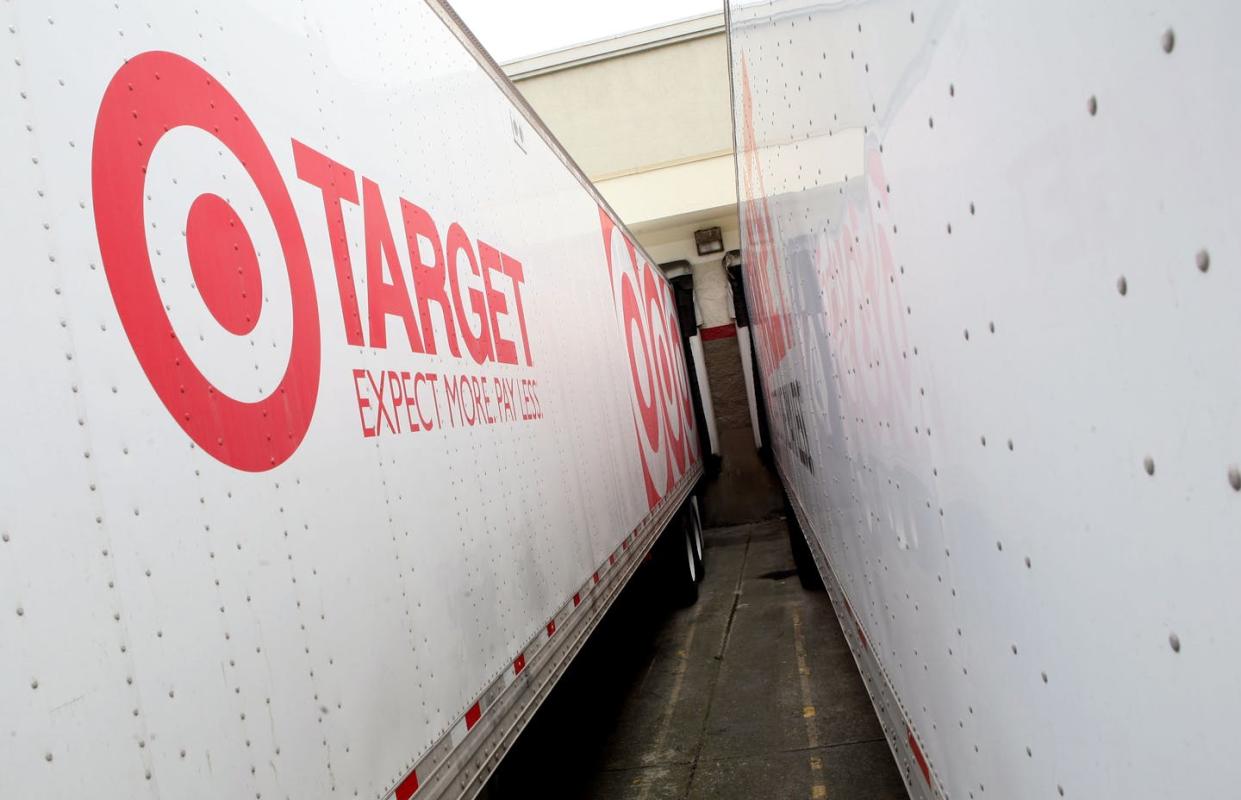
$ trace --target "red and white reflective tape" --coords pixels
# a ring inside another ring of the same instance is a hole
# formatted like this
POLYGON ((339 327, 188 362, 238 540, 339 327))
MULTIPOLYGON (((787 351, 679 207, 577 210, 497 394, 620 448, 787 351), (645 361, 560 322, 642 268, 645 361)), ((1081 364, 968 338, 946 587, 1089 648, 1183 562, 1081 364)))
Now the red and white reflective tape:
POLYGON ((423 783, 435 766, 444 762, 449 754, 463 743, 468 735, 506 690, 521 680, 527 665, 567 621, 574 611, 581 607, 607 574, 625 559, 632 557, 630 545, 636 543, 643 529, 665 510, 667 501, 679 493, 671 492, 647 513, 638 527, 631 531, 587 579, 580 588, 571 595, 539 632, 532 637, 512 661, 512 669, 503 670, 464 713, 417 762, 414 766, 386 796, 384 800, 410 800, 420 788, 420 774, 424 776, 423 783))
POLYGON ((916 738, 912 730, 907 727, 907 742, 911 750, 917 765, 924 779, 929 787, 933 787, 929 765, 924 756, 916 738))

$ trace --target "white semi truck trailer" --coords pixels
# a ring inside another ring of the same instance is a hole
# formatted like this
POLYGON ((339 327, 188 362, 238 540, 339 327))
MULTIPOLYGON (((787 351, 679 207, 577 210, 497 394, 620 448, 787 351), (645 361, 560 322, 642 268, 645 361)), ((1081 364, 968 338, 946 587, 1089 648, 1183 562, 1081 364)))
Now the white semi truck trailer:
POLYGON ((677 590, 692 598, 702 556, 692 496, 702 463, 674 297, 667 281, 450 10, 440 2, 18 2, 0 6, 4 263, 0 494, 0 798, 472 797, 662 532, 677 590))
POLYGON ((1241 712, 1241 375, 1241 227, 1238 223, 1241 125, 1241 13, 1230 3, 1110 0, 835 2, 729 0, 728 25, 745 277, 775 460, 816 568, 824 579, 913 798, 1196 798, 1241 796, 1241 760, 1233 729, 1241 712))

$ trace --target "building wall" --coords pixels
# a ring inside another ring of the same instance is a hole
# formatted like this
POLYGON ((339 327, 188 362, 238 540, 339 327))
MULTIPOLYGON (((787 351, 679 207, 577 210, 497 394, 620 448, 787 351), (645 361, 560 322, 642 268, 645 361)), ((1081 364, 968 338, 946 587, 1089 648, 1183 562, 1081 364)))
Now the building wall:
POLYGON ((514 75, 518 87, 592 180, 602 180, 712 156, 732 156, 732 138, 725 38, 722 32, 533 75, 514 75))
POLYGON ((713 14, 531 57, 504 66, 518 88, 645 247, 660 244, 659 261, 695 257, 693 230, 715 223, 735 231, 737 212, 726 41, 722 14, 713 14))

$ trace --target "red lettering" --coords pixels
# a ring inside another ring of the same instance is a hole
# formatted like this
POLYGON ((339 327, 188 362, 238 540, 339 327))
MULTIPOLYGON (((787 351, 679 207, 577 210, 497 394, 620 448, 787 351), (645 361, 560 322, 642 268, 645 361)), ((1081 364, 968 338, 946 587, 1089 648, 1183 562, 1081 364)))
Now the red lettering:
POLYGON ((435 376, 428 376, 419 371, 414 377, 414 390, 413 395, 416 400, 416 405, 418 412, 419 421, 423 429, 430 430, 434 427, 432 420, 423 416, 423 409, 425 405, 425 401, 419 391, 420 384, 425 383, 431 383, 432 396, 434 400, 434 384, 435 376))
POLYGON ((351 345, 364 346, 363 334, 344 223, 341 201, 357 204, 358 200, 356 180, 353 171, 296 140, 292 140, 293 151, 297 174, 300 179, 320 189, 322 195, 326 220, 347 342, 351 345))
POLYGON ((372 373, 367 370, 366 375, 377 398, 376 406, 377 412, 375 424, 375 435, 379 434, 379 421, 383 418, 391 432, 395 433, 396 429, 384 403, 384 394, 386 383, 381 372, 379 381, 377 383, 372 373))
POLYGON ((456 427, 457 423, 457 417, 456 412, 462 405, 460 401, 460 389, 459 384, 454 380, 448 377, 444 384, 446 396, 446 400, 450 414, 450 424, 456 427))
POLYGON ((509 379, 504 382, 505 400, 509 419, 515 420, 518 418, 517 403, 517 381, 514 379, 509 379))
POLYGON ((388 371, 387 376, 390 390, 389 395, 392 408, 391 418, 395 423, 395 428, 394 432, 399 432, 400 429, 398 412, 405 399, 405 395, 400 377, 395 371, 388 371))
POLYGON ((471 356, 479 364, 484 363, 491 355, 491 344, 488 325, 484 313, 486 308, 484 294, 476 288, 469 288, 470 308, 478 319, 480 332, 476 336, 471 328, 461 297, 458 254, 464 251, 471 273, 476 277, 480 276, 479 266, 469 239, 459 224, 453 223, 448 230, 447 239, 448 273, 454 305, 461 335, 471 356))
MULTIPOLYGON (((431 390, 436 412, 436 424, 442 428, 442 419, 438 399, 438 394, 435 385, 439 375, 431 374, 426 376, 427 382, 431 384, 431 390)), ((429 424, 427 427, 430 428, 429 424)))
POLYGON ((480 389, 478 377, 469 377, 469 384, 473 401, 474 410, 476 419, 480 421, 486 420, 490 422, 487 411, 484 405, 484 394, 480 389))
POLYGON ((368 373, 366 370, 358 369, 353 369, 353 376, 361 426, 363 431, 364 438, 369 438, 377 435, 377 427, 368 426, 365 419, 364 409, 368 408, 372 405, 369 400, 362 397, 360 390, 360 382, 362 378, 367 377, 368 373))
POLYGON ((503 419, 514 419, 511 385, 512 381, 499 378, 493 378, 493 384, 495 392, 498 416, 503 419))
POLYGON ((368 309, 371 347, 386 348, 386 316, 391 315, 400 317, 404 324, 411 350, 419 353, 423 352, 422 342, 413 317, 413 311, 379 188, 372 180, 363 177, 363 210, 365 225, 365 245, 367 268, 368 309), (384 265, 385 260, 392 279, 390 283, 384 280, 384 265))
POLYGON ((529 420, 539 419, 543 416, 540 408, 535 390, 537 384, 535 380, 523 379, 520 381, 521 393, 522 420, 529 420))
MULTIPOLYGON (((403 395, 405 399, 404 403, 406 412, 407 423, 411 432, 420 430, 420 426, 414 420, 410 409, 416 406, 416 389, 417 383, 415 379, 415 392, 411 393, 407 382, 411 379, 411 373, 403 370, 400 374, 403 395)), ((419 377, 422 373, 418 373, 419 377)))
POLYGON ((491 335, 494 345, 495 360, 504 363, 517 364, 516 351, 513 342, 501 336, 498 320, 499 315, 507 313, 507 303, 503 293, 492 288, 490 276, 491 272, 502 272, 501 256, 498 250, 480 240, 478 244, 479 259, 481 263, 485 290, 486 302, 489 313, 491 335))
POLYGON ((476 391, 474 391, 468 376, 460 376, 460 382, 461 390, 457 395, 463 398, 460 409, 462 413, 462 417, 468 425, 473 426, 478 418, 478 407, 479 399, 476 391), (465 402, 463 396, 470 393, 472 402, 465 402), (467 416, 467 409, 471 415, 467 416))
MULTIPOLYGON (((516 342, 501 334, 499 317, 516 314, 526 366, 533 366, 522 295, 524 272, 521 262, 485 243, 477 242, 478 252, 459 223, 451 224, 443 241, 429 211, 401 197, 400 202, 413 285, 408 287, 378 184, 362 177, 361 205, 364 216, 369 346, 387 348, 387 316, 400 317, 412 352, 434 354, 439 352, 430 308, 438 306, 451 356, 461 358, 460 338, 478 365, 490 359, 509 364, 518 364, 516 342), (507 294, 492 284, 493 272, 508 276, 513 288, 511 308, 507 294), (469 268, 463 295, 461 255, 463 251, 469 268), (417 320, 412 301, 417 298, 417 320)), ((347 344, 366 347, 342 205, 360 203, 356 172, 294 138, 292 146, 297 176, 321 192, 347 344)))
POLYGON ((475 389, 481 397, 483 402, 482 406, 484 413, 483 415, 489 424, 495 423, 495 416, 491 413, 492 399, 485 378, 474 380, 475 389))
POLYGON ((521 295, 521 284, 524 280, 524 273, 521 263, 506 254, 501 254, 503 272, 512 280, 515 304, 522 340, 525 359, 527 366, 532 366, 531 354, 521 295))
POLYGON ((430 301, 434 301, 439 305, 446 330, 449 350, 454 357, 461 358, 453 318, 452 308, 445 287, 446 276, 443 249, 435 223, 427 211, 402 198, 400 202, 404 222, 422 333, 427 353, 434 355, 437 351, 429 306, 430 301), (434 262, 428 263, 423 259, 419 236, 430 242, 434 262))

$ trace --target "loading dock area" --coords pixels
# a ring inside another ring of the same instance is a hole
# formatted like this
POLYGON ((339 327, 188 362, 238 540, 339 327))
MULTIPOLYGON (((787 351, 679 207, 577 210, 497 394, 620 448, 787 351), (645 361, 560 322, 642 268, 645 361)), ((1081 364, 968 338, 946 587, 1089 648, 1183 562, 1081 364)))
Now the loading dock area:
POLYGON ((501 766, 484 797, 554 796, 615 800, 798 798, 841 800, 905 800, 906 791, 826 593, 804 591, 797 578, 783 520, 707 530, 706 573, 697 603, 690 608, 670 609, 655 588, 642 585, 650 577, 639 574, 501 766))

